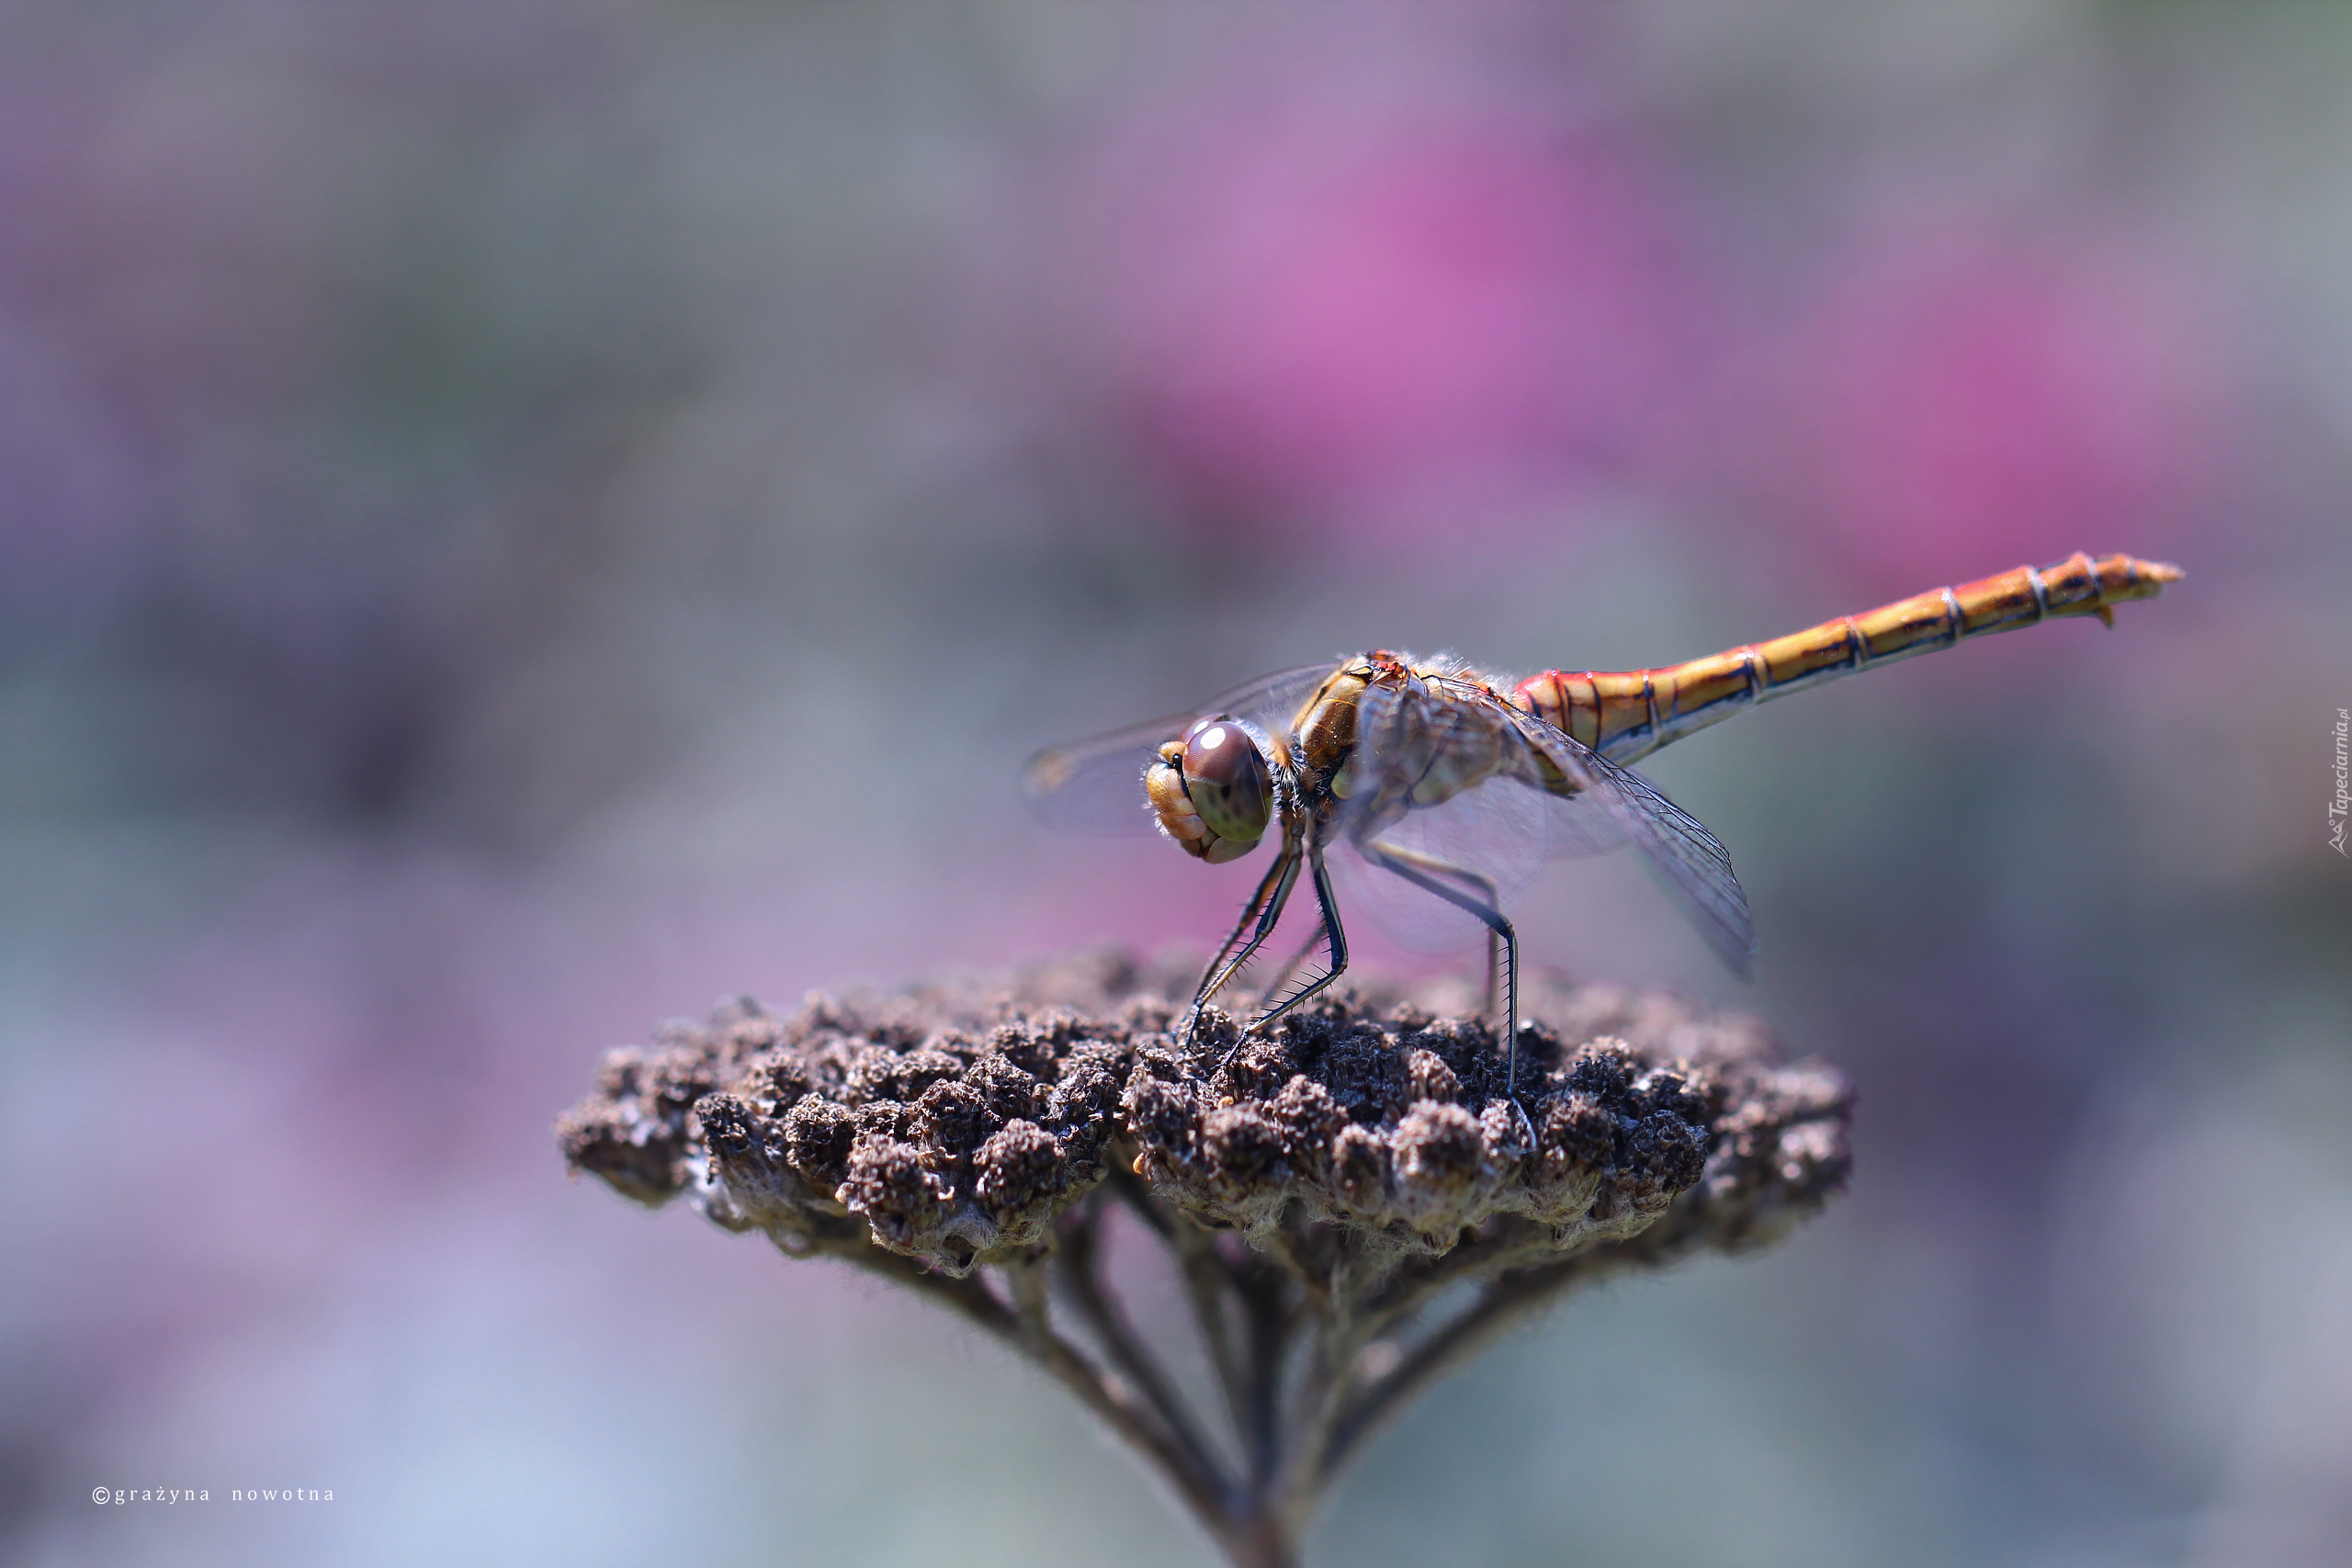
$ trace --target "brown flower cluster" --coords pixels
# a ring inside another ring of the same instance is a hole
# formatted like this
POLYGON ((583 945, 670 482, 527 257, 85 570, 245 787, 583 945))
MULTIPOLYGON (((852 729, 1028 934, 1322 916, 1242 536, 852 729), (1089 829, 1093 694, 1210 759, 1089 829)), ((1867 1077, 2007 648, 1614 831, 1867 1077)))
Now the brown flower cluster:
POLYGON ((1521 998, 1538 1023, 1520 1039, 1519 1107, 1503 1095, 1501 1043, 1445 997, 1357 984, 1287 1018, 1269 1037, 1242 1039, 1214 1012, 1190 1042, 1174 1033, 1191 972, 1096 954, 1015 977, 840 999, 820 995, 783 1016, 744 1000, 606 1059, 596 1091, 559 1123, 566 1158, 637 1201, 656 1205, 682 1194, 724 1227, 761 1230, 790 1255, 834 1255, 914 1285, 1033 1356, 1166 1472, 1238 1562, 1284 1562, 1307 1510, 1366 1431, 1437 1370, 1525 1307, 1602 1272, 1769 1241, 1823 1203, 1845 1180, 1848 1088, 1833 1069, 1778 1064, 1759 1025, 1664 998, 1533 977, 1521 998), (1193 1291, 1198 1328, 1225 1382, 1233 1438, 1215 1439, 1127 1324, 1099 1242, 1113 1209, 1124 1211, 1174 1254, 1193 1291))

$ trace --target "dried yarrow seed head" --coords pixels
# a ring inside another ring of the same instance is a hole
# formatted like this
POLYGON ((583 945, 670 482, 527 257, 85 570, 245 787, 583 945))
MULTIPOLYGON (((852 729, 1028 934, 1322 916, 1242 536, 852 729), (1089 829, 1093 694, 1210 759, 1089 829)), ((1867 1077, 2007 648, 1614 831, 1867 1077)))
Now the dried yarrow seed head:
POLYGON ((961 1312, 1040 1362, 1164 1472, 1237 1563, 1286 1563, 1312 1506, 1373 1427, 1438 1369, 1523 1309, 1603 1273, 1768 1242, 1818 1208, 1846 1179, 1849 1089, 1830 1067, 1779 1065, 1759 1025, 1668 998, 1535 977, 1521 995, 1537 1025, 1520 1039, 1520 1115, 1502 1092, 1502 1048, 1487 1025, 1428 996, 1359 982, 1249 1039, 1214 1012, 1189 1041, 1175 1031, 1190 971, 1097 955, 989 981, 841 999, 819 995, 781 1017, 741 999, 702 1026, 671 1025, 650 1050, 612 1052, 593 1093, 558 1125, 568 1161, 649 1205, 684 1194, 721 1226, 761 1230, 794 1257, 825 1253, 888 1274, 961 1312), (1220 1384, 1229 1437, 1217 1442, 1121 1310, 1100 1241, 1116 1210, 1174 1253, 1220 1384))

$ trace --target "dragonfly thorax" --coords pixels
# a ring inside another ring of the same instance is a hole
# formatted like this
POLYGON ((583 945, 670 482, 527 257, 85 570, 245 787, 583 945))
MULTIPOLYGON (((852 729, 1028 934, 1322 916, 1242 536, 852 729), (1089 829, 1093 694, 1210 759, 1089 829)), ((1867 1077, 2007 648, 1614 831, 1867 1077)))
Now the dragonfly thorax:
POLYGON ((1308 773, 1325 781, 1331 795, 1351 802, 1359 824, 1391 821, 1405 812, 1442 805, 1510 766, 1513 723, 1502 698, 1480 674, 1447 655, 1426 662, 1377 649, 1337 671, 1318 691, 1298 721, 1301 758, 1308 773))

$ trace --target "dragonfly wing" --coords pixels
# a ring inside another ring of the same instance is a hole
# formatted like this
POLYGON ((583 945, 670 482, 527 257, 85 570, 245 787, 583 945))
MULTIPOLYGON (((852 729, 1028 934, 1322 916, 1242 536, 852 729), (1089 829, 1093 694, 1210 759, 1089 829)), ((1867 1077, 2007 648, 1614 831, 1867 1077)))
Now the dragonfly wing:
MULTIPOLYGON (((1394 769, 1418 766, 1437 751, 1492 739, 1493 730, 1442 705, 1418 705, 1409 710, 1396 694, 1374 687, 1358 698, 1355 804, 1340 817, 1337 834, 1344 843, 1361 836, 1415 857, 1476 874, 1492 889, 1497 904, 1507 908, 1535 877, 1545 857, 1549 801, 1518 774, 1532 776, 1532 769, 1499 773, 1433 807, 1419 807, 1380 822, 1366 820, 1394 769)), ((1429 950, 1454 946, 1484 936, 1487 928, 1467 912, 1350 853, 1338 861, 1351 887, 1346 908, 1365 909, 1385 931, 1410 945, 1429 950)), ((1484 896, 1478 886, 1450 878, 1464 890, 1484 896)))
MULTIPOLYGON (((1498 906, 1507 909, 1526 888, 1542 864, 1546 807, 1543 795, 1511 779, 1491 779, 1434 807, 1416 810, 1368 837, 1419 860, 1476 873, 1491 887, 1498 906)), ((1351 896, 1342 908, 1365 909, 1383 929, 1409 946, 1438 951, 1484 937, 1487 926, 1467 912, 1363 860, 1351 851, 1337 860, 1346 871, 1351 896)), ((1464 890, 1483 898, 1483 888, 1449 878, 1464 890)))
POLYGON ((1023 795, 1034 815, 1051 828, 1094 836, 1142 836, 1154 832, 1156 821, 1144 789, 1143 776, 1161 744, 1191 721, 1188 715, 1042 750, 1030 759, 1023 769, 1023 795))
POLYGON ((1282 671, 1239 685, 1201 705, 1116 730, 1036 752, 1023 770, 1023 792, 1034 814, 1052 828, 1094 836, 1147 836, 1158 830, 1141 780, 1165 741, 1181 737, 1203 715, 1223 714, 1244 718, 1277 733, 1285 732, 1297 708, 1335 667, 1328 663, 1282 671))
POLYGON ((1546 855, 1553 859, 1590 859, 1623 847, 1630 841, 1627 831, 1604 793, 1589 790, 1575 795, 1544 795, 1546 819, 1546 855))
POLYGON ((1194 716, 1223 714, 1249 720, 1272 732, 1286 735, 1305 701, 1340 666, 1334 660, 1295 667, 1264 675, 1223 693, 1194 709, 1194 716))
POLYGON ((1705 827, 1635 773, 1611 761, 1542 720, 1522 715, 1518 725, 1521 735, 1579 790, 1577 795, 1555 797, 1551 826, 1607 848, 1611 839, 1634 845, 1719 957, 1736 974, 1746 978, 1751 971, 1755 942, 1751 914, 1725 848, 1705 827))

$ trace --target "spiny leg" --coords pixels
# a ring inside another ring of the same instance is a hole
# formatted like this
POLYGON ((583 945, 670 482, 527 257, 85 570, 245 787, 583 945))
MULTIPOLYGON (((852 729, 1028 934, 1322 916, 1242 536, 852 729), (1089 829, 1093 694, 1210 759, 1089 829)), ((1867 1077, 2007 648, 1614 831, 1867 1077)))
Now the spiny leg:
POLYGON ((1503 1000, 1500 994, 1503 964, 1503 943, 1498 934, 1490 929, 1487 935, 1487 971, 1483 1007, 1490 1016, 1503 1000))
POLYGON ((1196 1006, 1213 990, 1209 981, 1224 969, 1227 961, 1245 942, 1245 933, 1261 916, 1288 870, 1289 855, 1278 855, 1244 905, 1232 929, 1211 961, 1196 991, 1194 1001, 1196 1006))
POLYGON ((1295 885, 1303 853, 1295 845, 1286 845, 1244 908, 1241 916, 1198 986, 1182 1032, 1191 1042, 1201 1010, 1255 953, 1275 929, 1295 885), (1242 932, 1256 916, 1255 931, 1243 942, 1242 932))
POLYGON ((1476 917, 1489 932, 1489 991, 1491 998, 1496 945, 1501 949, 1505 1010, 1503 1019, 1507 1039, 1506 1097, 1526 1124, 1531 1141, 1534 1136, 1532 1120, 1516 1094, 1516 1049, 1520 1027, 1516 1004, 1517 948, 1514 928, 1498 908, 1498 890, 1491 879, 1477 872, 1425 853, 1374 840, 1362 840, 1357 846, 1369 861, 1476 917), (1453 877, 1485 893, 1484 900, 1442 881, 1442 877, 1453 877))
POLYGON ((1498 987, 1506 992, 1506 1022, 1515 1031, 1515 934, 1510 921, 1499 913, 1499 891, 1493 880, 1482 873, 1422 852, 1370 840, 1358 846, 1369 859, 1476 916, 1488 929, 1487 1008, 1491 1010, 1497 1003, 1498 987), (1458 890, 1431 886, 1414 871, 1431 876, 1457 878, 1483 896, 1483 900, 1467 901, 1458 890))
POLYGON ((1306 942, 1266 981, 1261 999, 1273 998, 1325 941, 1327 928, 1319 917, 1306 942))
MULTIPOLYGON (((1327 941, 1328 963, 1322 974, 1308 981, 1285 997, 1280 997, 1250 1025, 1244 1035, 1258 1032, 1331 984, 1347 969, 1349 957, 1347 942, 1321 846, 1316 843, 1307 852, 1320 914, 1319 937, 1327 941)), ((1300 960, 1295 960, 1277 980, 1277 986, 1289 978, 1288 969, 1295 969, 1300 960)), ((1228 1063, 1240 1045, 1238 1040, 1225 1058, 1228 1063)), ((1311 952, 1314 944, 1311 940, 1306 952, 1311 952)))

